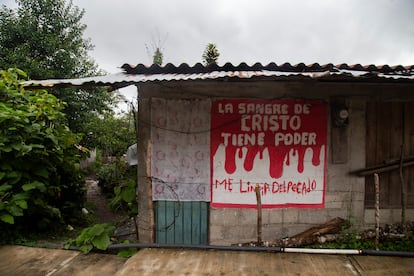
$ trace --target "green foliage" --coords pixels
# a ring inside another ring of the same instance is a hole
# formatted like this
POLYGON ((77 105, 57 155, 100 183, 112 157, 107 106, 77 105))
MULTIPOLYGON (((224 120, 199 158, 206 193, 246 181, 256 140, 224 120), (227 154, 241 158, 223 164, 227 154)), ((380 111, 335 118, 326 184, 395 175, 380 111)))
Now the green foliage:
POLYGON ((162 65, 163 61, 163 54, 160 49, 161 48, 157 47, 153 55, 153 64, 155 64, 162 65))
MULTIPOLYGON (((126 248, 122 250, 117 253, 117 256, 125 258, 128 258, 132 256, 138 251, 137 248, 130 247, 132 248, 126 248)), ((123 244, 130 244, 129 240, 126 240, 121 243, 123 244)))
POLYGON ((26 228, 43 229, 50 226, 51 221, 62 222, 80 211, 83 204, 85 192, 83 178, 79 169, 79 159, 82 153, 75 146, 78 142, 80 137, 71 132, 65 124, 65 115, 61 112, 65 104, 52 95, 43 90, 31 91, 24 90, 19 84, 21 77, 27 77, 23 71, 16 69, 10 69, 6 71, 0 71, 0 202, 0 226, 4 230, 13 231, 19 227, 26 228))
MULTIPOLYGON (((375 249, 375 238, 364 237, 364 235, 356 231, 352 231, 344 229, 340 232, 339 238, 337 240, 330 242, 313 246, 312 247, 322 248, 337 249, 375 249)), ((380 238, 379 243, 379 249, 387 251, 401 251, 414 252, 414 237, 412 233, 408 233, 406 237, 398 239, 394 238, 388 238, 384 236, 380 238)))
POLYGON ((82 132, 86 133, 83 139, 84 145, 88 147, 96 147, 102 151, 103 156, 114 156, 119 157, 126 153, 127 147, 135 143, 136 137, 133 117, 125 113, 123 116, 116 116, 111 113, 106 113, 100 116, 91 115, 83 126, 82 132))
POLYGON ((120 209, 127 212, 129 216, 133 216, 137 214, 136 189, 136 166, 129 166, 125 161, 117 159, 116 162, 102 165, 97 172, 97 178, 99 185, 103 191, 105 193, 112 197, 110 204, 112 209, 116 210, 120 209))
POLYGON ((96 175, 98 182, 98 184, 101 188, 104 193, 112 193, 115 186, 118 181, 117 176, 117 163, 113 162, 115 163, 104 164, 97 170, 96 175))
POLYGON ((17 0, 18 8, 14 10, 3 6, 0 12, 0 68, 18 67, 26 71, 31 78, 36 79, 79 77, 95 73, 96 67, 94 63, 88 55, 88 51, 94 47, 89 40, 82 37, 86 26, 80 22, 85 12, 73 5, 71 1, 67 4, 65 0, 17 0))
POLYGON ((90 227, 85 228, 75 240, 70 240, 64 245, 67 250, 71 245, 75 245, 85 254, 89 253, 94 247, 101 250, 106 250, 110 243, 110 237, 113 235, 115 228, 113 225, 107 224, 96 224, 90 227))
MULTIPOLYGON (((83 39, 83 33, 87 26, 80 22, 85 12, 73 5, 72 1, 60 0, 17 0, 18 7, 15 11, 4 6, 0 8, 0 69, 15 68, 23 69, 31 79, 76 78, 100 74, 94 61, 89 57, 88 52, 94 48, 89 39, 83 39)), ((101 88, 81 89, 55 89, 50 92, 67 104, 63 110, 67 117, 69 127, 76 133, 82 133, 83 125, 92 113, 100 113, 110 110, 114 100, 111 95, 101 88)))
POLYGON ((213 64, 216 64, 219 56, 220 56, 220 54, 216 47, 216 45, 212 43, 209 43, 206 47, 204 51, 202 56, 203 64, 206 66, 213 64))
POLYGON ((122 181, 120 185, 115 187, 114 189, 114 193, 115 195, 111 201, 111 207, 115 209, 119 206, 125 208, 127 212, 130 217, 134 216, 138 214, 138 207, 136 199, 136 181, 133 179, 129 179, 125 181, 122 181))

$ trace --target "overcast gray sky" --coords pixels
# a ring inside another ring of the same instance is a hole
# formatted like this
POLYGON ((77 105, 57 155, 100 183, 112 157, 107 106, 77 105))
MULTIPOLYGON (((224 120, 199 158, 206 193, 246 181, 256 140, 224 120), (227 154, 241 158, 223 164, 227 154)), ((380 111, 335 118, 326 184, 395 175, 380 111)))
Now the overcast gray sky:
MULTIPOLYGON (((118 67, 125 63, 136 64, 141 63, 150 64, 152 60, 146 49, 161 44, 164 55, 164 63, 170 62, 178 65, 185 62, 191 65, 201 61, 201 55, 206 45, 211 42, 216 44, 220 52, 219 65, 229 61, 236 65, 242 62, 252 64, 259 62, 266 64, 270 62, 283 63, 331 63, 409 65, 414 64, 414 0, 254 0, 146 0, 73 0, 75 5, 85 10, 83 21, 87 26, 85 37, 90 37, 96 48, 90 53, 101 68, 111 73, 119 71, 118 67)), ((12 5, 13 0, 0 0, 4 4, 12 5)))
MULTIPOLYGON (((211 42, 216 44, 220 54, 218 65, 230 62, 236 65, 243 61, 250 65, 260 61, 263 65, 273 62, 280 64, 285 62, 310 64, 316 62, 323 64, 328 63, 409 65, 414 64, 414 0, 408 0, 235 0, 73 0, 75 5, 85 10, 83 21, 87 26, 84 36, 90 38, 95 47, 91 54, 101 69, 113 73, 120 71, 119 67, 125 63, 136 64, 140 63, 151 64, 152 60, 145 46, 151 50, 153 46, 161 46, 164 54, 164 63, 170 62, 176 65, 186 62, 191 65, 201 61, 201 56, 206 45, 211 42)), ((0 2, 12 5, 13 0, 0 0, 0 2)))
POLYGON ((141 63, 150 64, 152 60, 148 54, 145 45, 151 49, 153 45, 161 42, 165 63, 170 62, 177 65, 185 62, 191 65, 201 61, 201 55, 207 43, 214 42, 220 52, 219 65, 228 61, 237 64, 244 62, 251 64, 258 62, 265 64, 270 62, 283 63, 347 63, 403 65, 414 64, 414 1, 410 0, 284 0, 249 0, 150 0, 146 1, 132 0, 74 0, 74 4, 85 10, 84 22, 88 26, 84 35, 90 37, 95 48, 91 54, 103 70, 116 73, 118 67, 124 63, 136 64, 141 63))

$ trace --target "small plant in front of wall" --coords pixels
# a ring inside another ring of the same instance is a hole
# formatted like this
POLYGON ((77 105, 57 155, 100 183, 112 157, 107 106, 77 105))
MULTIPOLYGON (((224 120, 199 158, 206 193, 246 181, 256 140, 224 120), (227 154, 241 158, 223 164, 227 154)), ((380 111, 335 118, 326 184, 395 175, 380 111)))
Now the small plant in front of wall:
POLYGON ((123 209, 127 212, 130 217, 137 215, 136 189, 136 182, 130 179, 125 181, 124 181, 118 186, 114 187, 114 196, 110 203, 111 208, 115 210, 119 208, 123 209))
POLYGON ((134 224, 136 233, 136 239, 139 240, 138 233, 138 228, 136 218, 137 213, 138 215, 138 205, 136 199, 136 181, 132 179, 129 179, 122 182, 121 185, 114 187, 114 196, 110 203, 111 208, 115 210, 122 209, 127 212, 128 216, 134 220, 134 224))
POLYGON ((114 234, 115 226, 109 224, 103 223, 105 224, 96 224, 90 227, 83 229, 79 236, 75 239, 70 240, 64 244, 65 249, 69 249, 73 245, 77 246, 79 250, 85 254, 89 253, 94 247, 101 250, 106 250, 110 243, 110 237, 114 234))
MULTIPOLYGON (((129 248, 127 248, 123 249, 117 253, 117 256, 121 257, 128 258, 132 256, 138 251, 137 248, 131 247, 129 248)), ((130 242, 129 240, 125 240, 121 243, 124 244, 130 244, 130 242)))

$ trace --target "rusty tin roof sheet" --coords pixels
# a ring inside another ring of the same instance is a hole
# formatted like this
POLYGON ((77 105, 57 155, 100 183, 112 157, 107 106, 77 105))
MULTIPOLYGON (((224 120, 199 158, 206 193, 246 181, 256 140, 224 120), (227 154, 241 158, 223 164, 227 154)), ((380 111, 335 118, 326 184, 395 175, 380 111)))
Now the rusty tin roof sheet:
POLYGON ((360 65, 362 64, 349 65, 345 63, 337 65, 329 64, 321 65, 317 63, 306 65, 302 63, 294 65, 287 63, 279 65, 272 63, 265 65, 258 63, 250 66, 245 63, 241 63, 236 66, 228 62, 222 66, 214 64, 207 66, 198 63, 193 66, 183 63, 178 66, 169 63, 164 66, 155 65, 147 66, 140 64, 134 66, 127 64, 122 65, 123 72, 101 76, 90 77, 74 79, 62 79, 34 80, 23 82, 24 85, 30 87, 45 87, 102 86, 110 86, 117 88, 140 83, 153 82, 203 80, 256 80, 302 80, 311 79, 325 81, 385 82, 394 81, 403 82, 410 82, 414 81, 414 65, 406 66, 398 65, 394 66, 384 65, 360 65))

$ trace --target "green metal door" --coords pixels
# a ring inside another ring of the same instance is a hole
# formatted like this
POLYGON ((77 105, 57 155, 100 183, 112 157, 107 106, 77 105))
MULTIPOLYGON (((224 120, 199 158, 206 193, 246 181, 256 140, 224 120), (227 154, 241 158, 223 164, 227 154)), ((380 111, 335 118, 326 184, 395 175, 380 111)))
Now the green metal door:
POLYGON ((156 243, 165 244, 188 244, 193 245, 208 244, 208 236, 207 232, 208 226, 208 202, 187 202, 165 201, 156 201, 155 205, 156 243))

